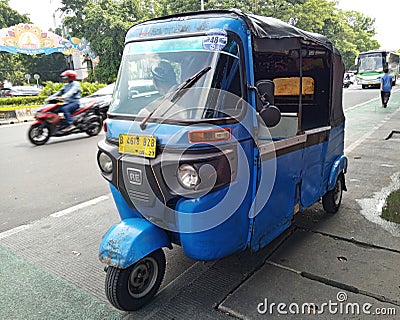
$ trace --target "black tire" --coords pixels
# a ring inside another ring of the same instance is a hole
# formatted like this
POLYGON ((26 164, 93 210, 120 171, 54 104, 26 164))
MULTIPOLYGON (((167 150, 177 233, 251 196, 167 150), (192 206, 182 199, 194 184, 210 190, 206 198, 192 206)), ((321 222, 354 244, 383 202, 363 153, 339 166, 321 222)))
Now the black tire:
POLYGON ((105 289, 106 295, 111 304, 116 308, 125 311, 132 311, 137 310, 152 300, 159 288, 165 274, 166 262, 164 253, 162 249, 158 249, 137 262, 133 265, 125 269, 121 269, 114 267, 108 267, 105 282, 105 289))
POLYGON ((30 127, 28 133, 28 137, 31 143, 35 145, 44 145, 50 138, 51 134, 51 130, 50 126, 46 123, 43 128, 40 124, 35 124, 30 127))
POLYGON ((363 84, 362 85, 362 89, 366 89, 367 86, 363 84))
POLYGON ((89 119, 88 122, 90 121, 89 125, 88 123, 88 128, 86 131, 86 133, 90 136, 95 136, 99 134, 102 128, 102 122, 100 117, 96 117, 96 118, 89 119))
POLYGON ((337 212, 340 206, 342 198, 342 196, 344 188, 344 179, 343 174, 340 174, 337 179, 334 189, 327 192, 322 198, 322 202, 324 210, 329 213, 333 214, 337 212))

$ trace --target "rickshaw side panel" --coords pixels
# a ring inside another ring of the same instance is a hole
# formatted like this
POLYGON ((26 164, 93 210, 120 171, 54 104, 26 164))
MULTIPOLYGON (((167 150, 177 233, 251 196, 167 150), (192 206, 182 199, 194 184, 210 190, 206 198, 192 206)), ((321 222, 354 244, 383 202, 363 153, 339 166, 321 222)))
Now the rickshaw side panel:
MULTIPOLYGON (((333 189, 336 179, 332 182, 331 176, 335 161, 340 157, 343 157, 344 143, 344 129, 345 125, 344 122, 336 126, 331 128, 329 138, 326 155, 326 159, 324 164, 323 179, 322 187, 321 196, 325 194, 328 191, 333 189)), ((346 173, 347 167, 347 159, 346 164, 341 167, 346 173)), ((336 178, 339 173, 337 173, 336 178)))
POLYGON ((253 232, 250 245, 252 251, 257 251, 272 241, 291 225, 296 206, 299 202, 299 191, 300 177, 302 169, 302 155, 303 151, 300 143, 295 151, 289 151, 291 147, 277 151, 286 153, 275 158, 265 160, 261 162, 261 174, 266 175, 268 179, 274 179, 271 195, 259 193, 264 190, 260 190, 255 201, 256 205, 256 211, 253 226, 253 232), (274 166, 276 161, 276 176, 273 177, 268 169, 274 166), (269 199, 264 199, 266 195, 269 199))
POLYGON ((323 171, 327 153, 329 132, 329 127, 325 127, 317 130, 306 132, 307 136, 306 144, 303 153, 303 160, 304 166, 302 174, 301 193, 301 203, 304 208, 310 206, 320 199, 322 191, 324 187, 323 171))

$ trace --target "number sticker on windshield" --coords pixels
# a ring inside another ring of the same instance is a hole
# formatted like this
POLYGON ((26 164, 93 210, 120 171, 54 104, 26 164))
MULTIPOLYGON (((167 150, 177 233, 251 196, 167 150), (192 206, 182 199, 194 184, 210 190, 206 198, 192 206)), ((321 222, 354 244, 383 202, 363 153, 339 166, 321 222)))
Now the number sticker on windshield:
POLYGON ((222 29, 212 29, 208 31, 206 35, 203 39, 202 45, 205 50, 216 51, 221 51, 226 45, 228 40, 226 31, 222 29))

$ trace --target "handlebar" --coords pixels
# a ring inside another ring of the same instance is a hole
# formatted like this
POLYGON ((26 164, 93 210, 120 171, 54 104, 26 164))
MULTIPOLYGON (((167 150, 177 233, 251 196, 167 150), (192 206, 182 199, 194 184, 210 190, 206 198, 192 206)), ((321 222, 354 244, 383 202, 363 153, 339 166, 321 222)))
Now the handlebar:
POLYGON ((46 103, 53 103, 64 102, 64 99, 63 99, 59 96, 52 95, 48 97, 45 100, 46 103))

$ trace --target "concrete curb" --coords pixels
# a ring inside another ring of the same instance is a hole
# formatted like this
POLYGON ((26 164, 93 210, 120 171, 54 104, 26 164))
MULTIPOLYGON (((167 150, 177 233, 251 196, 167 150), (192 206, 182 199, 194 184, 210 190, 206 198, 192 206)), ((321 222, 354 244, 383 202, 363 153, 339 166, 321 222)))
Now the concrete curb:
POLYGON ((34 106, 35 107, 20 108, 16 108, 12 110, 7 109, 3 110, 0 109, 0 125, 5 124, 11 124, 24 122, 33 121, 34 119, 34 115, 38 107, 34 106))

